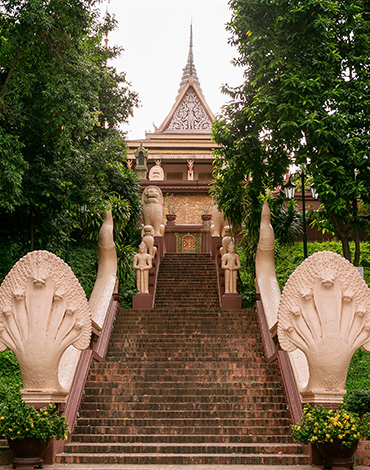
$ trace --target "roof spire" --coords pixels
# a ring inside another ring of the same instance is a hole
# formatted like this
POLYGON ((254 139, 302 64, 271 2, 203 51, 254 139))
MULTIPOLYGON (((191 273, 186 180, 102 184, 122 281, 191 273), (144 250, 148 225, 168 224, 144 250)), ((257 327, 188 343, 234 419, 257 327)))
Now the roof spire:
POLYGON ((200 87, 200 83, 197 74, 194 63, 193 52, 193 36, 192 23, 191 21, 190 30, 190 38, 188 58, 187 63, 184 69, 183 68, 183 73, 182 78, 180 83, 179 92, 180 92, 184 85, 189 81, 190 77, 192 77, 193 81, 200 87))

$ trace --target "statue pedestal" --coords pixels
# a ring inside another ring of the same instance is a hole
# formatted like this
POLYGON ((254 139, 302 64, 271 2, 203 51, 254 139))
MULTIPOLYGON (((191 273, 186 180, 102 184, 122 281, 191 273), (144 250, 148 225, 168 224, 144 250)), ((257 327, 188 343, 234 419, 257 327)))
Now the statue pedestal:
POLYGON ((133 309, 138 310, 151 310, 153 307, 153 298, 152 294, 148 293, 136 293, 134 297, 133 298, 133 309))
POLYGON ((239 294, 231 293, 227 293, 222 295, 221 302, 221 308, 223 309, 238 310, 242 308, 242 299, 240 295, 239 294))

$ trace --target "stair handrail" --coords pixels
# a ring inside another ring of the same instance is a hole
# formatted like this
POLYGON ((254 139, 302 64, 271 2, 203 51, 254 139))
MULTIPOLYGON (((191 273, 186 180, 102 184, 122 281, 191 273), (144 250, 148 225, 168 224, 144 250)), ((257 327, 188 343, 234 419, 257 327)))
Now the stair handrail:
POLYGON ((287 353, 280 348, 277 338, 277 317, 281 294, 276 275, 274 257, 275 246, 274 233, 270 220, 271 216, 270 210, 267 202, 265 202, 262 209, 260 229, 260 236, 256 256, 256 278, 255 282, 257 295, 256 306, 255 310, 259 321, 265 353, 267 360, 272 361, 277 360, 279 364, 290 411, 293 422, 299 423, 302 413, 302 403, 299 389, 303 389, 303 385, 307 378, 305 358, 301 352, 297 350, 292 353, 287 353))
POLYGON ((44 460, 51 464, 55 462, 56 454, 62 452, 65 444, 70 441, 75 425, 78 412, 89 373, 93 360, 101 361, 105 359, 116 315, 119 305, 120 297, 117 292, 118 286, 118 281, 116 277, 117 267, 117 257, 113 234, 113 221, 111 209, 106 214, 99 233, 98 252, 98 271, 96 281, 89 302, 92 313, 93 332, 89 348, 82 351, 74 365, 74 372, 68 397, 63 412, 71 432, 68 441, 52 441, 44 460))

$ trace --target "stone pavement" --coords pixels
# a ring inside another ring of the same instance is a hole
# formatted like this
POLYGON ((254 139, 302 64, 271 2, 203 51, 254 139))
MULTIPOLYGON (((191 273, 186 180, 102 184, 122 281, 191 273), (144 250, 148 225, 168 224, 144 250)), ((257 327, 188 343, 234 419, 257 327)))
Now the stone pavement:
MULTIPOLYGON (((231 470, 280 470, 321 470, 322 467, 306 465, 283 466, 279 465, 256 465, 177 465, 119 465, 83 464, 77 465, 59 464, 52 465, 45 465, 43 470, 231 470)), ((369 470, 369 467, 361 466, 355 466, 353 470, 369 470)), ((0 466, 0 470, 12 470, 12 465, 4 466, 0 466)))

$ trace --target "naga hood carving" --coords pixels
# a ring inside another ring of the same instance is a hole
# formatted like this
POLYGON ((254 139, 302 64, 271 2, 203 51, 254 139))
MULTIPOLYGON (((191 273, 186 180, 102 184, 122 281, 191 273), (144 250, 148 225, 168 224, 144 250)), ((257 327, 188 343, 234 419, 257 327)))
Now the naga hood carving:
POLYGON ((278 337, 282 348, 287 351, 293 351, 297 348, 303 351, 307 358, 310 376, 306 391, 301 394, 309 401, 329 402, 329 395, 339 397, 343 396, 348 367, 353 354, 359 347, 370 352, 370 289, 352 264, 337 254, 330 252, 320 252, 312 255, 299 266, 289 278, 284 288, 279 307, 278 318, 278 337))
POLYGON ((90 342, 91 330, 91 318, 90 309, 84 291, 69 266, 52 253, 45 251, 34 251, 26 255, 15 264, 0 286, 0 352, 10 348, 16 355, 20 366, 24 386, 23 395, 39 393, 62 402, 67 392, 62 388, 58 380, 58 370, 60 358, 66 349, 71 345, 80 350, 87 348, 90 342))

